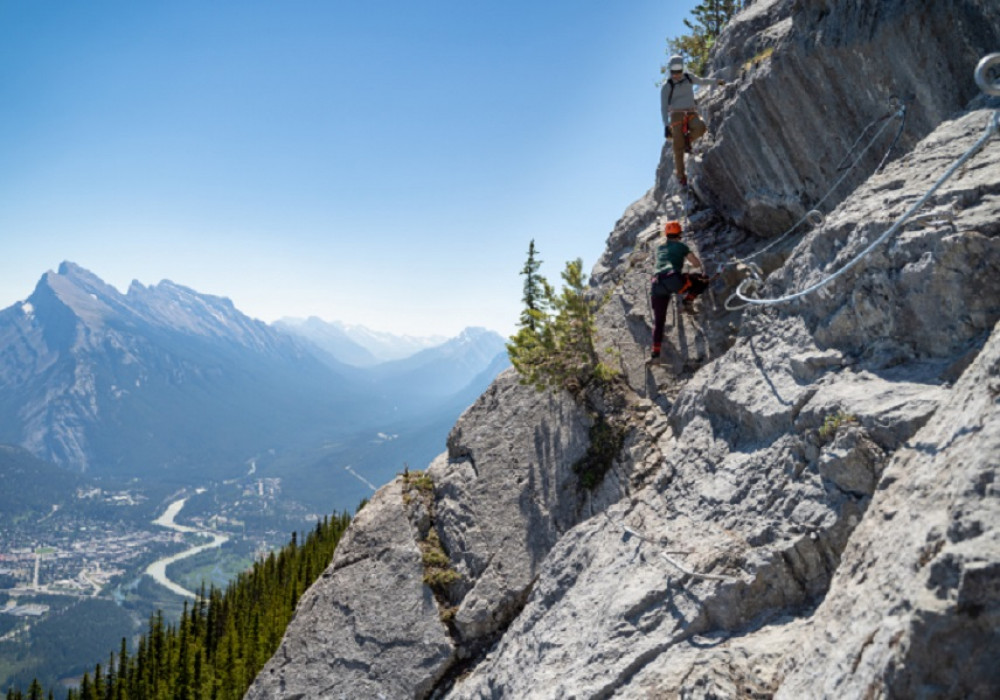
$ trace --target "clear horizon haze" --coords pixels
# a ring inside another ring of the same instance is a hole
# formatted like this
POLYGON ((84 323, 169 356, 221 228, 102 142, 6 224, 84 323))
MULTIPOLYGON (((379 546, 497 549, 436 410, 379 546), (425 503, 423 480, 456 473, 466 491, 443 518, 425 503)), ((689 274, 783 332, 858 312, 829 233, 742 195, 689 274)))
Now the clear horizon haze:
POLYGON ((620 215, 652 186, 663 140, 657 84, 668 37, 682 35, 695 0, 504 2, 361 0, 246 2, 0 2, 0 310, 27 298, 42 275, 68 259, 124 292, 134 279, 147 286, 167 279, 202 293, 228 297, 241 312, 264 321, 313 316, 397 334, 454 336, 470 325, 512 334, 521 308, 522 268, 532 238, 544 263, 542 272, 555 284, 566 261, 579 257, 589 272, 620 215))

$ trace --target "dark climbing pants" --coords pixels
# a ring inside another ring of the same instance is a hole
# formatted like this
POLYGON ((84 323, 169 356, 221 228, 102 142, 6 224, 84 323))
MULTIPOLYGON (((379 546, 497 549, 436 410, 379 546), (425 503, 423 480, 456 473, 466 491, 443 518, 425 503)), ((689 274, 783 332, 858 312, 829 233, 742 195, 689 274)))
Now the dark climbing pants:
POLYGON ((683 273, 679 275, 664 274, 654 280, 651 296, 651 305, 653 310, 654 320, 652 351, 657 357, 661 350, 666 316, 671 298, 675 293, 684 295, 685 303, 692 302, 708 288, 710 280, 705 274, 683 273))
POLYGON ((654 318, 654 322, 652 346, 652 352, 657 355, 660 353, 663 339, 666 316, 672 295, 668 296, 651 296, 651 302, 654 318))

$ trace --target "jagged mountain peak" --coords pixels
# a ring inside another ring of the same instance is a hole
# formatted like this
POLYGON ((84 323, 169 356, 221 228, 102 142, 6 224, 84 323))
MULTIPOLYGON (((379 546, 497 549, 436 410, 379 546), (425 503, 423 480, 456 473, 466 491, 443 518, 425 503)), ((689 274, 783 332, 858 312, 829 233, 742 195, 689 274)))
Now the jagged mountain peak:
POLYGON ((59 276, 64 277, 84 286, 106 287, 105 283, 93 273, 79 265, 71 261, 62 261, 58 267, 56 272, 59 276))
POLYGON ((377 369, 380 373, 391 374, 403 372, 426 372, 428 382, 433 380, 433 374, 445 374, 458 365, 480 366, 505 350, 505 339, 497 333, 483 328, 470 327, 465 329, 458 335, 442 343, 417 352, 406 358, 386 363, 377 369))
MULTIPOLYGON (((74 262, 64 262, 56 272, 45 272, 29 299, 0 313, 0 342, 5 351, 0 368, 0 440, 23 445, 35 454, 75 469, 131 469, 132 455, 152 455, 149 459, 185 463, 199 451, 182 436, 217 427, 224 433, 242 435, 251 444, 265 434, 297 433, 297 404, 318 406, 315 421, 349 399, 344 378, 316 360, 300 343, 239 312, 228 298, 207 295, 166 280, 148 288, 134 281, 125 296, 74 262), (233 418, 232 405, 238 405, 246 417, 233 418), (284 404, 286 417, 271 413, 284 404), (152 427, 143 423, 154 416, 152 427), (257 425, 248 435, 245 427, 257 425)), ((221 451, 242 454, 246 447, 235 439, 221 451)))
POLYGON ((135 310, 143 315, 148 322, 167 327, 194 335, 224 339, 260 348, 266 347, 277 342, 277 337, 263 322, 250 318, 238 310, 229 298, 202 293, 168 280, 163 280, 155 285, 146 286, 133 282, 129 289, 127 298, 135 310))
POLYGON ((71 313, 84 324, 90 326, 100 326, 109 318, 121 313, 124 305, 124 297, 114 288, 89 271, 71 262, 65 261, 58 266, 57 272, 47 271, 40 279, 34 291, 27 301, 35 312, 40 310, 56 312, 52 305, 63 306, 64 322, 66 312, 71 313))
POLYGON ((462 330, 456 338, 461 342, 474 342, 477 340, 490 335, 499 337, 499 334, 483 327, 470 326, 462 330))
POLYGON ((116 289, 88 270, 72 262, 64 261, 59 266, 56 272, 48 271, 42 277, 39 284, 47 284, 58 293, 62 293, 76 297, 85 295, 111 306, 115 306, 122 303, 123 295, 116 289))
POLYGON ((52 324, 57 322, 63 326, 74 325, 97 332, 108 324, 136 329, 143 326, 239 344, 261 349, 285 343, 282 337, 272 332, 265 323, 250 318, 238 310, 229 298, 205 294, 166 279, 147 287, 134 279, 124 295, 93 273, 74 263, 65 260, 58 268, 58 272, 46 271, 27 302, 32 313, 42 313, 52 324))
POLYGON ((498 352, 503 346, 505 339, 497 332, 481 327, 466 327, 456 336, 437 346, 428 349, 422 352, 430 353, 436 351, 443 354, 459 353, 466 351, 469 347, 479 345, 493 352, 498 352))

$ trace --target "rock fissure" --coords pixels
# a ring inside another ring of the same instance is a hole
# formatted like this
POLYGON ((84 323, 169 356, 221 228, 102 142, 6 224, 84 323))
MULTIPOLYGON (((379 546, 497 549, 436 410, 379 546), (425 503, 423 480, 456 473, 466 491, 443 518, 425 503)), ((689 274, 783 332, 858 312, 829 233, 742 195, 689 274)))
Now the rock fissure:
POLYGON ((628 686, 629 682, 644 668, 652 663, 675 646, 686 640, 682 638, 675 641, 667 642, 653 647, 641 653, 610 680, 601 686, 597 687, 592 697, 596 700, 604 700, 611 697, 620 689, 628 686))

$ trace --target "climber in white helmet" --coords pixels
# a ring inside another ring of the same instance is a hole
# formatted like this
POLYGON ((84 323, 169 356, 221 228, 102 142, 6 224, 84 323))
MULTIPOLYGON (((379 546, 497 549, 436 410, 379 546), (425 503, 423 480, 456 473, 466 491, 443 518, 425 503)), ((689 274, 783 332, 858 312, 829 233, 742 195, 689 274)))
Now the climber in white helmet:
POLYGON ((684 59, 679 55, 672 55, 668 64, 669 77, 663 84, 661 91, 661 111, 665 129, 665 137, 672 140, 677 180, 680 185, 687 186, 684 157, 686 153, 690 153, 693 142, 705 134, 707 127, 697 112, 694 94, 694 85, 725 85, 724 81, 704 78, 690 74, 684 70, 684 59))

